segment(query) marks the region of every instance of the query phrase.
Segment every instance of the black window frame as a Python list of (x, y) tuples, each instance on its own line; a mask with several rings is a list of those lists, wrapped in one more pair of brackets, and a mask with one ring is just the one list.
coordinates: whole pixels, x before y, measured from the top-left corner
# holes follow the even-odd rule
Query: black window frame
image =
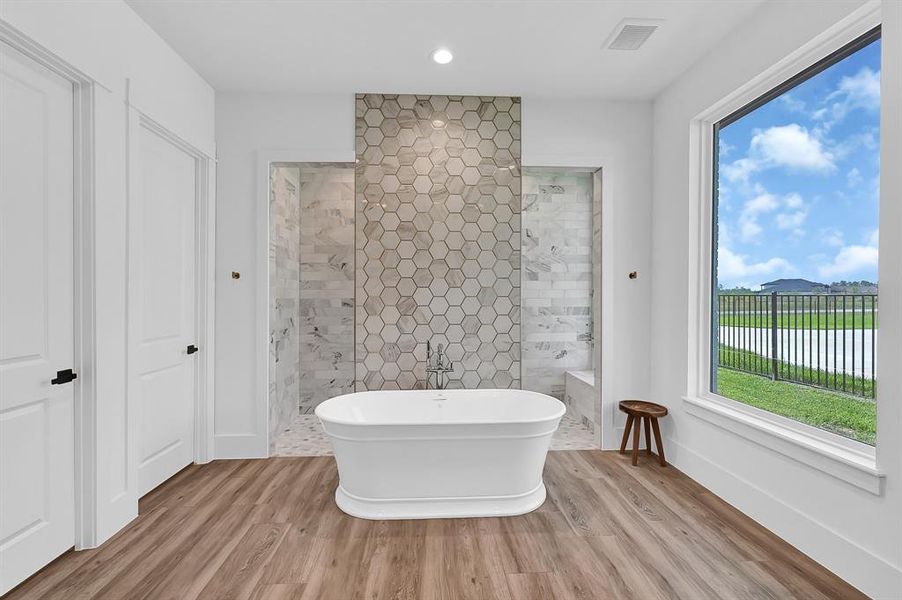
[(881, 38), (881, 25), (878, 25), (819, 60), (718, 121), (712, 125), (712, 166), (711, 238), (710, 311), (709, 362), (710, 370), (708, 386), (711, 393), (718, 394), (717, 378), (719, 335), (720, 331), (718, 308), (718, 258), (719, 171), (719, 131), (735, 122), (860, 50)]

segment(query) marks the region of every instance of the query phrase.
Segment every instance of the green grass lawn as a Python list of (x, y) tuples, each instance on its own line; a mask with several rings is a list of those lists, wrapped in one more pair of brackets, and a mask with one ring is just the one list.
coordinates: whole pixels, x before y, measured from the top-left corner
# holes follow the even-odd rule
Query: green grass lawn
[(861, 399), (849, 395), (782, 381), (774, 381), (765, 377), (724, 368), (718, 368), (718, 394), (728, 398), (850, 438), (874, 446), (876, 439), (876, 405), (873, 400)]
[[(777, 314), (777, 327), (781, 329), (800, 329), (843, 330), (845, 321), (845, 329), (869, 329), (876, 328), (878, 319), (876, 313), (872, 316), (869, 306), (863, 315), (859, 306), (854, 316), (850, 313), (838, 313), (834, 316), (832, 312), (809, 313), (795, 315), (791, 312), (785, 312)], [(721, 326), (729, 326), (767, 328), (771, 327), (771, 318), (769, 313), (759, 314), (735, 313), (721, 313), (719, 319)]]
[[(781, 380), (794, 381), (838, 390), (841, 395), (852, 395), (858, 397), (871, 398), (875, 397), (874, 388), (875, 382), (870, 379), (857, 377), (853, 380), (850, 374), (845, 374), (845, 389), (843, 389), (843, 374), (797, 365), (782, 361), (778, 361), (778, 369)], [(720, 345), (721, 351), (719, 355), (722, 365), (749, 373), (753, 373), (770, 378), (772, 371), (772, 365), (770, 359), (756, 353), (741, 350)]]

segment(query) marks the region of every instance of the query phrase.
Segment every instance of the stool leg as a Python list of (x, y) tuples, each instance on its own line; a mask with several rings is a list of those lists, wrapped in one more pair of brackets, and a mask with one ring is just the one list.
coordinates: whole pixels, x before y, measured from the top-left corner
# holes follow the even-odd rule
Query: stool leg
[(658, 418), (652, 418), (652, 425), (654, 432), (655, 440), (658, 452), (659, 462), (661, 466), (666, 466), (664, 451), (663, 445), (658, 422)]
[(633, 415), (628, 414), (621, 445), (619, 453), (623, 454), (625, 451), (631, 427), (634, 419)]
[(632, 460), (632, 465), (637, 465), (638, 461), (639, 440), (641, 429), (641, 417), (634, 420), (633, 435)]
[(650, 426), (650, 417), (644, 417), (645, 434), (646, 446), (646, 451), (647, 455), (652, 456), (652, 444)]

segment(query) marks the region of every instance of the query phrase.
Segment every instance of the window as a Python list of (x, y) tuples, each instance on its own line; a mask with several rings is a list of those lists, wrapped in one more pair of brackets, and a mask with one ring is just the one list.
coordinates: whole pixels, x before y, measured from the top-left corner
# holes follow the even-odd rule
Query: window
[(877, 293), (879, 171), (880, 33), (878, 27), (714, 125), (714, 194), (713, 211), (711, 391), (722, 396), (874, 446), (876, 438), (876, 344), (879, 316)]

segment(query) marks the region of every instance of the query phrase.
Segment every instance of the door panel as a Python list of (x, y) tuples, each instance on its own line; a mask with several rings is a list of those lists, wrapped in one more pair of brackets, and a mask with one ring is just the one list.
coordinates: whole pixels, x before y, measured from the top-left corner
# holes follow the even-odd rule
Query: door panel
[(139, 424), (139, 493), (143, 495), (192, 462), (194, 457), (195, 383), (195, 359), (185, 351), (195, 340), (195, 230), (196, 162), (193, 157), (145, 126), (139, 126), (132, 180), (135, 192), (133, 209), (132, 248), (137, 253), (133, 262), (133, 351), (130, 360)]
[(74, 541), (74, 387), (78, 382), (50, 385), (57, 371), (74, 367), (73, 306), (73, 84), (0, 43), (0, 595), (71, 547)]

